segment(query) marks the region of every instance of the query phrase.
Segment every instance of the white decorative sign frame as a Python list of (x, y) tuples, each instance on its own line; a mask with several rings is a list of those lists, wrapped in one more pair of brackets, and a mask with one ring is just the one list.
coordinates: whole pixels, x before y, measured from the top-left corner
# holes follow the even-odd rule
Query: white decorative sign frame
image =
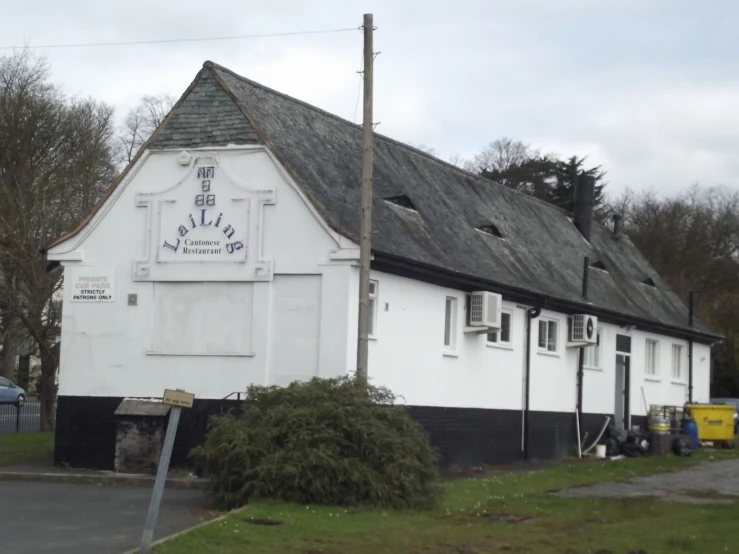
[[(136, 207), (146, 208), (146, 223), (144, 257), (134, 262), (133, 279), (137, 281), (181, 280), (212, 281), (247, 280), (260, 281), (271, 280), (273, 275), (273, 260), (262, 257), (264, 206), (276, 203), (276, 190), (272, 188), (250, 188), (237, 180), (226, 171), (216, 153), (194, 157), (185, 176), (173, 186), (156, 193), (140, 193), (136, 195)], [(213, 270), (219, 266), (224, 270)]]

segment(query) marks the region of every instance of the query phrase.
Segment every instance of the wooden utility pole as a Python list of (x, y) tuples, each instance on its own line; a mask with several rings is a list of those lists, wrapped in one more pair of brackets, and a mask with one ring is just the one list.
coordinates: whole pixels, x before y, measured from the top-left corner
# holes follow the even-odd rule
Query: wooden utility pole
[(360, 250), (360, 276), (357, 365), (356, 378), (366, 382), (368, 377), (368, 346), (370, 309), (369, 296), (369, 287), (371, 247), (373, 144), (373, 18), (373, 14), (364, 14), (363, 30), (364, 34), (364, 57), (363, 80), (364, 84), (363, 107), (363, 151)]

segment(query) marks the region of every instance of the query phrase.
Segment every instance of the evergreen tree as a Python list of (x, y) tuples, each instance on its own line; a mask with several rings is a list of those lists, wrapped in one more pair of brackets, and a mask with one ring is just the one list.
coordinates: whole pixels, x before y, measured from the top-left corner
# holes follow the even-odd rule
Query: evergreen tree
[(595, 178), (595, 184), (594, 207), (596, 212), (603, 207), (604, 199), (604, 188), (606, 184), (604, 180), (606, 173), (601, 166), (584, 169), (586, 157), (573, 156), (565, 160), (557, 160), (554, 170), (554, 178), (549, 191), (549, 201), (571, 213), (574, 208), (574, 195), (576, 179), (579, 174), (589, 175)]

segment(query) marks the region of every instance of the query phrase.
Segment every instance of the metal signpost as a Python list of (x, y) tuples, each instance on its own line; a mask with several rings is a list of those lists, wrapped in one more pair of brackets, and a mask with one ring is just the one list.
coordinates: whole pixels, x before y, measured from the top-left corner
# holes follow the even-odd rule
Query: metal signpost
[(150, 554), (153, 537), (164, 487), (168, 471), (176, 432), (182, 408), (192, 408), (194, 400), (194, 394), (185, 392), (181, 390), (165, 390), (162, 401), (165, 404), (171, 405), (170, 416), (153, 491), (145, 524), (140, 550), (140, 554)]

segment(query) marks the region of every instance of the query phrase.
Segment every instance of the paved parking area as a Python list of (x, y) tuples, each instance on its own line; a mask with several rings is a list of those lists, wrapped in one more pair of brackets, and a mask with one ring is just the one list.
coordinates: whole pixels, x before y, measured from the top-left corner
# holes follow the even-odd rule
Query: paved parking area
[[(120, 554), (139, 545), (151, 493), (149, 488), (103, 486), (98, 485), (25, 482), (0, 482), (0, 552), (6, 554)], [(190, 527), (202, 521), (208, 515), (201, 507), (202, 492), (197, 490), (174, 490), (165, 490), (155, 538), (160, 538)]]
[[(648, 476), (633, 478), (625, 482), (605, 482), (559, 491), (555, 495), (574, 498), (583, 497), (618, 498), (653, 497), (668, 501), (696, 504), (721, 503), (729, 503), (739, 498), (739, 458), (725, 461), (716, 461), (699, 465), (682, 471), (663, 473)], [(617, 461), (601, 463), (620, 463)]]

